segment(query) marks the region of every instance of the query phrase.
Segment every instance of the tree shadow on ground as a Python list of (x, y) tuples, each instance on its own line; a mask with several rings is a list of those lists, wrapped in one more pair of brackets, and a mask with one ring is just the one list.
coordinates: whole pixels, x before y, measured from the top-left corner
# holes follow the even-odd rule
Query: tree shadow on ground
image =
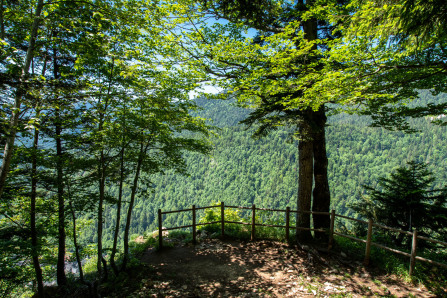
[(142, 282), (141, 288), (132, 295), (146, 297), (272, 297), (335, 296), (346, 296), (359, 297), (376, 295), (394, 297), (407, 297), (411, 294), (417, 297), (437, 297), (422, 286), (417, 286), (364, 267), (357, 261), (338, 255), (322, 253), (309, 246), (290, 246), (284, 243), (269, 241), (242, 242), (232, 240), (204, 239), (196, 246), (184, 244), (158, 251), (151, 249), (143, 255), (142, 260), (150, 269), (150, 274)]

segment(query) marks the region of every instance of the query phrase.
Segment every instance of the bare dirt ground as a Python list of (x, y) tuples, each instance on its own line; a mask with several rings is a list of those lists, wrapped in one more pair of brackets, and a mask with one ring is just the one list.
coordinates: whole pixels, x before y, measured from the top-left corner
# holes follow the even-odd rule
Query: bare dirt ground
[(392, 276), (380, 274), (371, 269), (365, 269), (361, 263), (351, 260), (346, 256), (321, 253), (310, 247), (289, 246), (283, 243), (270, 241), (242, 242), (230, 240), (204, 239), (199, 245), (181, 244), (159, 251), (149, 250), (141, 257), (151, 274), (141, 281), (141, 286), (129, 296), (136, 297), (305, 297), (310, 296), (329, 297), (440, 297), (432, 294), (422, 285), (407, 283)]

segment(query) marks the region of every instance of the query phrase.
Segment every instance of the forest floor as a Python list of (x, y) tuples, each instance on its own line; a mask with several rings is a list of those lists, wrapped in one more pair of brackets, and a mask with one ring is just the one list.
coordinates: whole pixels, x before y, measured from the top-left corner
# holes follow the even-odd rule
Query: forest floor
[(144, 277), (128, 287), (120, 290), (128, 297), (304, 297), (308, 296), (329, 297), (439, 297), (433, 294), (424, 286), (406, 282), (399, 278), (381, 273), (373, 268), (365, 268), (360, 262), (352, 260), (345, 253), (324, 253), (308, 246), (289, 246), (285, 243), (270, 241), (245, 242), (228, 239), (204, 239), (197, 245), (179, 242), (160, 251), (151, 248), (142, 255), (143, 268), (139, 275)]

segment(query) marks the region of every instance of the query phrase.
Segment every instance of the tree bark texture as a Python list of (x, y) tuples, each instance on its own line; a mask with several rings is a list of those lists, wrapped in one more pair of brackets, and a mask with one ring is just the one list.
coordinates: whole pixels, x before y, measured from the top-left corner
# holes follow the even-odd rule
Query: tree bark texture
[[(313, 144), (311, 136), (311, 128), (308, 121), (305, 119), (301, 124), (299, 130), (300, 135), (299, 148), (299, 167), (298, 196), (297, 203), (298, 211), (310, 212), (311, 208), (313, 176)], [(310, 228), (310, 213), (303, 213), (297, 212), (297, 227)], [(296, 237), (297, 235), (297, 241), (302, 242), (308, 241), (312, 239), (312, 236), (309, 230), (297, 230)], [(306, 111), (306, 115), (310, 114), (310, 111)]]
[[(328, 169), (328, 160), (326, 150), (325, 127), (327, 119), (325, 112), (325, 107), (321, 106), (319, 110), (313, 113), (313, 124), (315, 125), (313, 143), (314, 167), (314, 178), (315, 186), (313, 192), (313, 200), (312, 211), (323, 212), (329, 212), (330, 208), (330, 194), (327, 171)], [(313, 218), (314, 228), (319, 229), (329, 229), (330, 225), (330, 218), (326, 215), (319, 215), (313, 214)], [(317, 233), (314, 235), (318, 238), (322, 238), (326, 235), (323, 233)]]

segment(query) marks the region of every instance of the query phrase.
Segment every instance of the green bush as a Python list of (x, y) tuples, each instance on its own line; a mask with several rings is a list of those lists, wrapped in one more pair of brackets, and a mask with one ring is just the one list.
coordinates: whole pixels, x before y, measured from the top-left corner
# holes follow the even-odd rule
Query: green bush
[[(210, 222), (221, 221), (221, 215), (220, 202), (212, 204), (214, 205), (219, 205), (218, 207), (205, 209), (204, 211), (204, 215), (199, 219), (199, 223), (206, 223)], [(246, 238), (250, 232), (245, 226), (240, 224), (226, 223), (225, 226), (225, 233), (228, 235), (242, 238)], [(249, 222), (249, 220), (243, 218), (240, 214), (240, 210), (236, 209), (232, 209), (226, 208), (224, 211), (224, 215), (225, 221), (242, 222)], [(198, 230), (203, 230), (208, 232), (212, 234), (215, 233), (215, 234), (220, 233), (221, 229), (221, 223), (213, 223), (215, 224), (202, 225), (198, 227)]]

